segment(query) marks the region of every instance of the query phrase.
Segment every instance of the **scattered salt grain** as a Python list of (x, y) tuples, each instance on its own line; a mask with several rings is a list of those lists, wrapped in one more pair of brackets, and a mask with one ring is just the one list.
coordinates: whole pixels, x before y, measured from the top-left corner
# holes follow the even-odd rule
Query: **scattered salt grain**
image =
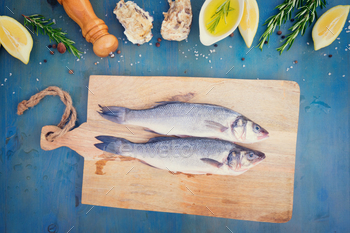
[(139, 57), (142, 57), (141, 53), (140, 55), (139, 53)]
[(332, 73), (328, 73), (329, 77), (331, 74)]
[(42, 63), (43, 62), (39, 62), (40, 66)]
[(305, 79), (302, 80), (305, 81)]
[(132, 62), (130, 65), (133, 66)]
[(232, 48), (231, 44), (229, 47), (230, 48)]
[(309, 45), (309, 42), (307, 42), (307, 45)]
[(80, 59), (75, 60), (78, 61), (80, 61)]
[(5, 83), (7, 80), (7, 78), (5, 78), (4, 81)]
[(184, 52), (181, 53), (184, 54)]
[(150, 47), (152, 44), (153, 43), (149, 43)]
[(198, 58), (195, 59), (198, 60)]
[(344, 77), (345, 77), (345, 75), (341, 76)]
[(12, 76), (12, 73), (9, 73), (9, 76)]
[(291, 70), (293, 67), (294, 66), (290, 66)]
[(39, 81), (38, 77), (37, 79), (36, 77), (36, 81)]
[(211, 60), (209, 60), (209, 63), (211, 63)]
[(127, 41), (124, 41), (125, 44), (127, 44)]
[(242, 66), (245, 67), (245, 65)]
[(12, 93), (15, 94), (15, 92)]
[(325, 57), (327, 54), (324, 54)]
[(84, 51), (84, 54), (86, 54), (86, 51)]
[(339, 36), (337, 39), (338, 40), (340, 40)]
[(335, 47), (336, 50), (339, 48)]
[(219, 59), (222, 60), (222, 58)]
[(289, 68), (287, 68), (286, 71), (289, 71)]

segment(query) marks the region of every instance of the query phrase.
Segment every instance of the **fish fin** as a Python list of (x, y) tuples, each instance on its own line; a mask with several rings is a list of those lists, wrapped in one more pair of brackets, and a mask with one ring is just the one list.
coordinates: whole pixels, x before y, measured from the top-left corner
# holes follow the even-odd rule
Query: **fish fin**
[(184, 103), (188, 103), (187, 102), (175, 101), (174, 101), (160, 101), (155, 103), (157, 104), (153, 107), (156, 107), (168, 104)]
[(201, 158), (202, 161), (218, 168), (219, 168), (224, 165), (222, 164), (224, 163), (221, 163), (216, 160), (208, 158)]
[(123, 144), (129, 143), (131, 142), (123, 138), (121, 138), (110, 136), (98, 136), (95, 138), (103, 142), (94, 144), (95, 147), (101, 150), (112, 153), (117, 154), (121, 154), (121, 150), (120, 150)]
[(129, 110), (128, 108), (112, 106), (106, 106), (104, 107), (100, 105), (98, 106), (101, 108), (101, 112), (98, 112), (102, 117), (108, 120), (119, 124), (123, 124), (125, 120), (125, 116), (126, 114)]
[(153, 143), (162, 141), (167, 140), (174, 139), (174, 137), (156, 137), (149, 139), (150, 140), (146, 143)]
[(154, 166), (149, 164), (149, 163), (146, 162), (142, 160), (139, 160), (140, 162), (153, 168), (160, 169), (160, 168)]
[(207, 126), (208, 127), (218, 130), (221, 132), (223, 132), (227, 130), (229, 128), (217, 122), (213, 121), (206, 120), (205, 122)]
[(159, 134), (161, 133), (158, 133), (148, 128), (144, 128), (144, 130), (151, 133)]

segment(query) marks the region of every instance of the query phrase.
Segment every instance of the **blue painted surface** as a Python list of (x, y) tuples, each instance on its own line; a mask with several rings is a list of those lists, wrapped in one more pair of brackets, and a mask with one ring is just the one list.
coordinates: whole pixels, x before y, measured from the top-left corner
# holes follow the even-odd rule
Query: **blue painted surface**
[[(310, 28), (304, 37), (298, 37), (292, 49), (280, 56), (275, 50), (279, 43), (279, 37), (274, 34), (262, 53), (256, 48), (249, 52), (237, 30), (234, 36), (218, 43), (218, 48), (201, 46), (198, 35), (198, 16), (203, 0), (193, 1), (193, 24), (188, 42), (174, 42), (162, 41), (159, 48), (155, 47), (163, 17), (162, 12), (168, 9), (166, 1), (135, 1), (155, 17), (152, 45), (146, 44), (139, 47), (125, 42), (122, 28), (112, 13), (116, 1), (91, 1), (97, 15), (108, 23), (110, 33), (122, 38), (119, 49), (123, 52), (114, 58), (100, 59), (93, 54), (91, 45), (82, 38), (79, 28), (65, 13), (60, 5), (52, 7), (45, 1), (4, 0), (0, 4), (0, 15), (8, 15), (24, 23), (21, 14), (41, 13), (56, 20), (58, 27), (62, 27), (85, 53), (79, 62), (70, 53), (50, 55), (46, 47), (50, 43), (46, 36), (33, 36), (34, 45), (29, 64), (25, 65), (8, 54), (4, 49), (0, 48), (0, 118), (0, 232), (66, 232), (72, 228), (71, 232), (229, 232), (228, 228), (235, 232), (350, 232), (350, 148), (349, 105), (350, 51), (345, 49), (350, 43), (350, 34), (343, 30), (339, 37), (331, 46), (314, 52)], [(293, 217), (288, 223), (280, 224), (264, 223), (207, 217), (102, 207), (95, 207), (86, 215), (91, 206), (80, 204), (82, 183), (83, 158), (65, 147), (49, 152), (41, 150), (39, 143), (40, 131), (43, 126), (57, 124), (60, 120), (64, 106), (57, 97), (46, 97), (39, 105), (20, 116), (15, 115), (18, 103), (50, 85), (57, 85), (70, 93), (78, 113), (77, 126), (86, 121), (88, 77), (93, 74), (146, 76), (159, 75), (253, 79), (278, 79), (297, 81), (301, 89), (301, 100), (296, 161)], [(260, 1), (260, 24), (254, 45), (265, 28), (261, 24), (276, 10), (271, 10), (283, 0)], [(329, 0), (326, 9), (339, 4), (349, 4), (348, 0)], [(284, 35), (292, 23), (289, 22), (281, 28)], [(75, 71), (74, 75), (69, 75), (66, 66)], [(196, 57), (194, 51), (205, 56)], [(349, 17), (344, 27), (349, 27)], [(233, 65), (232, 71), (225, 75)], [(319, 10), (320, 15), (326, 10)], [(334, 55), (329, 59), (328, 54)]]

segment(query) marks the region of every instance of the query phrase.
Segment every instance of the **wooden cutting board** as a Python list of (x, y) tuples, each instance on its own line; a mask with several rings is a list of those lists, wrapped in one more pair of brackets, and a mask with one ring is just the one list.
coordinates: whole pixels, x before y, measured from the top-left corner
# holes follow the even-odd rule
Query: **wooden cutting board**
[[(42, 128), (41, 147), (45, 150), (51, 150), (65, 145), (74, 150), (84, 157), (84, 167), (82, 197), (83, 204), (133, 209), (199, 215), (276, 223), (287, 222), (292, 218), (294, 178), (300, 91), (297, 83), (289, 81), (261, 80), (243, 80), (208, 78), (168, 77), (99, 76), (90, 76), (87, 121), (61, 138), (49, 143), (45, 138), (46, 133), (57, 130), (56, 126), (46, 126)], [(94, 144), (99, 142), (95, 137), (99, 135), (108, 135), (122, 137), (135, 142), (145, 142), (156, 135), (145, 131), (140, 127), (129, 125), (119, 125), (104, 119), (97, 113), (99, 105), (119, 106), (137, 109), (149, 108), (159, 101), (182, 101), (194, 103), (204, 103), (220, 105), (237, 111), (256, 122), (269, 131), (270, 137), (262, 142), (245, 145), (250, 148), (260, 150), (266, 154), (266, 160), (239, 176), (173, 174), (168, 171), (153, 168), (143, 164), (137, 160), (113, 155), (95, 148)]]

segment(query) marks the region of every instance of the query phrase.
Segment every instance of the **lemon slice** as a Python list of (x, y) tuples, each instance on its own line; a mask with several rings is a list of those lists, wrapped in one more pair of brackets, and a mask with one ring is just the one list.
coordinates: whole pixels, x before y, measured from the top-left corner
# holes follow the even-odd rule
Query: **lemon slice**
[(32, 37), (28, 31), (24, 26), (14, 19), (10, 17), (6, 16), (0, 16), (0, 42), (2, 45), (12, 56), (17, 58), (26, 64), (29, 62), (30, 53), (32, 49), (33, 43)]
[(312, 32), (312, 36), (314, 43), (314, 48), (316, 51), (331, 44), (338, 36), (342, 30), (347, 18), (349, 12), (350, 6), (348, 5), (339, 5), (332, 8), (327, 11), (318, 19), (313, 28)]
[(244, 8), (243, 15), (241, 21), (239, 25), (239, 30), (248, 48), (250, 48), (254, 39), (256, 33), (258, 28), (259, 18), (259, 9), (256, 0), (245, 0), (244, 3)]

